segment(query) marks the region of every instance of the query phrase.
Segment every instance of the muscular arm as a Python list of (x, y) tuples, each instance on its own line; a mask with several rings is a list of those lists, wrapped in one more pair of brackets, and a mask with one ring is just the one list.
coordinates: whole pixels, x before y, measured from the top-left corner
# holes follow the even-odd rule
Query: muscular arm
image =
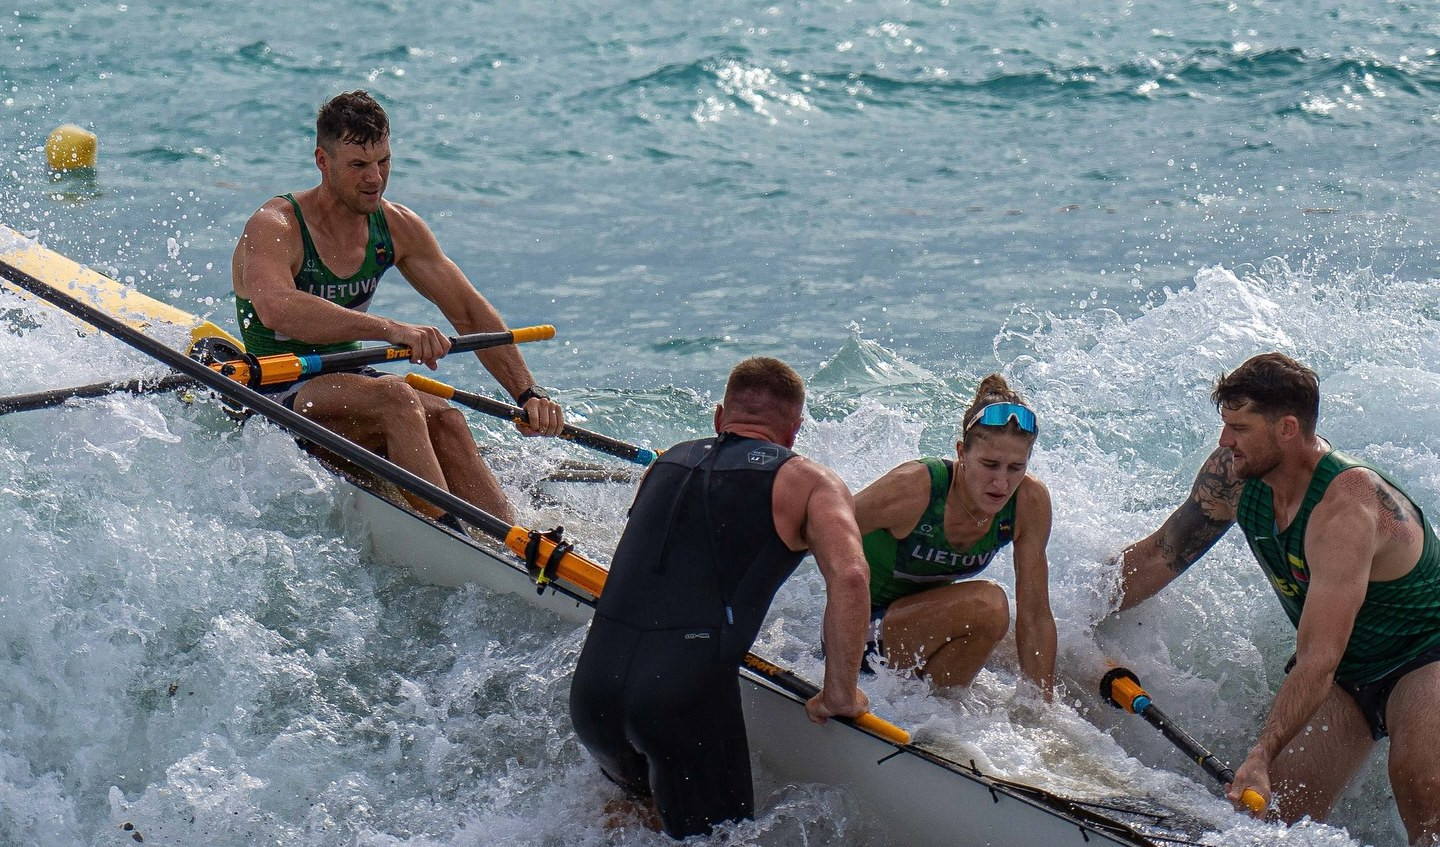
[(1127, 609), (1152, 596), (1184, 572), (1219, 540), (1234, 522), (1243, 482), (1234, 476), (1230, 450), (1218, 447), (1202, 465), (1186, 501), (1172, 513), (1156, 532), (1127, 548), (1122, 554), (1123, 565), (1120, 610)]
[[(504, 320), (490, 302), (479, 293), (457, 265), (443, 251), (433, 233), (420, 217), (406, 207), (391, 203), (387, 216), (396, 245), (396, 266), (415, 289), (435, 304), (460, 334), (507, 330)], [(475, 351), (480, 362), (512, 397), (517, 397), (536, 382), (516, 344)], [(558, 436), (564, 425), (562, 409), (552, 400), (530, 399), (525, 404), (529, 425), (518, 425), (522, 432)]]
[[(421, 218), (406, 207), (391, 203), (386, 213), (396, 244), (396, 266), (415, 289), (435, 304), (460, 334), (503, 331), (507, 328), (500, 314), (486, 298), (478, 292), (461, 270), (443, 251), (433, 233)], [(536, 383), (518, 350), (513, 344), (476, 352), (482, 364), (513, 397)]]
[(1027, 476), (1020, 486), (1017, 507), (1017, 524), (1014, 542), (1014, 559), (1016, 575), (1016, 640), (1021, 671), (1040, 687), (1047, 701), (1052, 699), (1055, 662), (1057, 647), (1057, 634), (1048, 594), (1048, 560), (1046, 550), (1052, 525), (1052, 508), (1048, 491), (1038, 479)]
[(866, 635), (869, 607), (869, 569), (863, 555), (851, 494), (838, 476), (825, 467), (798, 457), (787, 462), (776, 477), (775, 490), (777, 529), (792, 549), (810, 548), (826, 585), (826, 604), (823, 622), (826, 669), (821, 692), (806, 705), (812, 719), (822, 723), (829, 716), (857, 716), (868, 708), (868, 700), (858, 687), (858, 673)]
[(1379, 547), (1382, 495), (1388, 498), (1387, 486), (1370, 472), (1356, 468), (1338, 476), (1315, 509), (1306, 528), (1305, 545), (1310, 581), (1297, 633), (1296, 663), (1281, 685), (1258, 738), (1238, 772), (1230, 793), (1238, 797), (1245, 788), (1253, 788), (1269, 800), (1268, 766), (1306, 725), (1328, 696), (1336, 670), (1344, 654), (1359, 610), (1363, 602)]

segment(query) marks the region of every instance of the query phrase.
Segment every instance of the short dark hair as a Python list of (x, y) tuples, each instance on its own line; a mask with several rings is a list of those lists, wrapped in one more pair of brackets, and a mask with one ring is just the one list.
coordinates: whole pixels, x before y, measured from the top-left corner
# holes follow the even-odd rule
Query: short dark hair
[(751, 357), (740, 362), (731, 372), (727, 381), (723, 404), (728, 408), (755, 414), (760, 414), (778, 411), (799, 416), (804, 406), (805, 390), (802, 378), (785, 362), (771, 357)]
[(1002, 434), (1017, 435), (1033, 441), (1038, 438), (1038, 434), (1024, 431), (1013, 417), (1000, 426), (981, 425), (967, 426), (984, 407), (997, 403), (1012, 403), (1029, 407), (1019, 392), (1010, 387), (1004, 377), (999, 374), (992, 373), (984, 378), (978, 387), (974, 398), (962, 419), (962, 442), (969, 447), (975, 437), (987, 437), (991, 434)]
[(336, 95), (319, 108), (316, 123), (316, 145), (332, 152), (337, 143), (348, 143), (368, 145), (380, 142), (389, 136), (388, 118), (383, 108), (365, 90), (357, 90)]
[(1284, 354), (1273, 352), (1254, 356), (1230, 373), (1221, 372), (1210, 396), (1218, 411), (1222, 407), (1236, 411), (1249, 403), (1260, 414), (1272, 421), (1288, 415), (1296, 417), (1304, 433), (1313, 435), (1318, 420), (1319, 410), (1319, 388), (1317, 375), (1309, 368)]

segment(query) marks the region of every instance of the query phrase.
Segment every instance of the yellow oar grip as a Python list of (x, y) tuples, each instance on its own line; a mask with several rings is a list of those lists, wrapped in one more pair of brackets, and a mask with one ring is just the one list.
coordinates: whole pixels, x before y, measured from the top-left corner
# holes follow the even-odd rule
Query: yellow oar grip
[(519, 328), (511, 330), (515, 344), (553, 339), (555, 335), (555, 327), (551, 325), (538, 325), (534, 326)]
[(1260, 794), (1252, 789), (1246, 789), (1241, 796), (1241, 801), (1251, 811), (1258, 814), (1266, 809), (1266, 803)]
[(911, 737), (908, 732), (871, 712), (866, 712), (855, 719), (856, 725), (878, 735), (895, 744), (903, 746), (911, 743)]
[(452, 399), (455, 389), (451, 386), (416, 373), (409, 373), (404, 377), (407, 384), (420, 391), (446, 399)]

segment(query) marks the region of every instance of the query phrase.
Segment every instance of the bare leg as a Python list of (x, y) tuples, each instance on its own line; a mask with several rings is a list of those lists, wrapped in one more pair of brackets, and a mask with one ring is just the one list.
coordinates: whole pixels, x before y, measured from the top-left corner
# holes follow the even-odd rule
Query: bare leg
[(936, 587), (899, 600), (890, 606), (883, 623), (883, 637), (889, 666), (899, 669), (914, 668), (938, 687), (968, 686), (983, 666), (995, 646), (1008, 632), (1010, 620), (1008, 598), (1000, 586), (990, 580), (972, 580)]
[(1437, 756), (1440, 744), (1440, 663), (1432, 663), (1416, 669), (1405, 675), (1394, 688), (1387, 706), (1387, 725), (1390, 731), (1389, 775), (1398, 808), (1412, 845), (1440, 845), (1440, 760)]
[[(311, 418), (421, 478), (509, 521), (511, 512), (496, 480), (480, 460), (463, 415), (439, 398), (416, 392), (396, 376), (368, 377), (352, 374), (331, 374), (314, 378), (296, 394), (295, 411)], [(407, 493), (404, 497), (418, 510), (433, 518), (444, 511)], [(442, 469), (442, 459), (432, 438), (432, 419), (438, 419), (445, 462), (454, 462)], [(453, 478), (459, 484), (452, 488), (448, 481)], [(464, 442), (469, 444), (468, 454), (463, 448)]]
[(480, 457), (468, 422), (461, 411), (438, 397), (421, 393), (420, 398), (426, 408), (429, 437), (450, 491), (468, 502), (508, 523), (513, 523), (513, 513), (496, 477)]
[(1277, 757), (1271, 767), (1271, 781), (1280, 816), (1287, 823), (1294, 823), (1306, 815), (1317, 821), (1326, 820), (1338, 799), (1364, 763), (1374, 744), (1368, 725), (1353, 698), (1333, 683), (1326, 699), (1311, 720)]

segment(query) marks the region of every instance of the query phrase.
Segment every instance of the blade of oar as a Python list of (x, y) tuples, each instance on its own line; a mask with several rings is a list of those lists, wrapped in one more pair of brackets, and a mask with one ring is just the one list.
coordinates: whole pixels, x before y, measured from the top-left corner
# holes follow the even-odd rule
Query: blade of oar
[(0, 398), (0, 414), (48, 408), (60, 405), (72, 398), (91, 398), (116, 393), (147, 394), (193, 385), (196, 381), (187, 375), (172, 374), (157, 378), (139, 378), (117, 382), (111, 381), (31, 393)]
[[(327, 354), (281, 354), (259, 357), (247, 355), (242, 359), (211, 364), (216, 371), (252, 388), (289, 383), (319, 375), (391, 361), (408, 359), (412, 352), (409, 346), (392, 345), (371, 347), (358, 350)], [(451, 346), (447, 355), (499, 346), (552, 339), (556, 331), (552, 325), (538, 325), (499, 332), (474, 333), (450, 338)]]
[[(556, 554), (557, 542), (536, 532), (508, 523), (341, 436), (277, 402), (221, 374), (98, 309), (0, 260), (0, 276), (22, 289), (91, 324), (119, 340), (177, 370), (218, 393), (261, 414), (296, 435), (458, 517), (504, 543), (527, 561), (545, 561), (558, 577), (597, 597), (603, 587), (606, 570), (567, 547)], [(907, 734), (895, 727), (889, 738), (909, 740)], [(879, 718), (873, 718), (879, 725), (891, 726)], [(528, 555), (533, 543), (535, 556)]]
[[(406, 382), (418, 390), (444, 398), (492, 416), (523, 423), (529, 420), (524, 409), (482, 395), (460, 389), (418, 374), (406, 374)], [(647, 467), (659, 456), (657, 452), (567, 424), (562, 431), (561, 437), (604, 453), (628, 460)]]
[[(1121, 667), (1114, 667), (1101, 679), (1100, 693), (1104, 699), (1115, 707), (1140, 715), (1221, 784), (1227, 786), (1234, 781), (1234, 771), (1171, 720), (1163, 711), (1153, 704), (1149, 695), (1141, 686), (1137, 676), (1131, 670)], [(1242, 794), (1242, 802), (1253, 812), (1262, 812), (1266, 804), (1258, 792), (1247, 788)]]

